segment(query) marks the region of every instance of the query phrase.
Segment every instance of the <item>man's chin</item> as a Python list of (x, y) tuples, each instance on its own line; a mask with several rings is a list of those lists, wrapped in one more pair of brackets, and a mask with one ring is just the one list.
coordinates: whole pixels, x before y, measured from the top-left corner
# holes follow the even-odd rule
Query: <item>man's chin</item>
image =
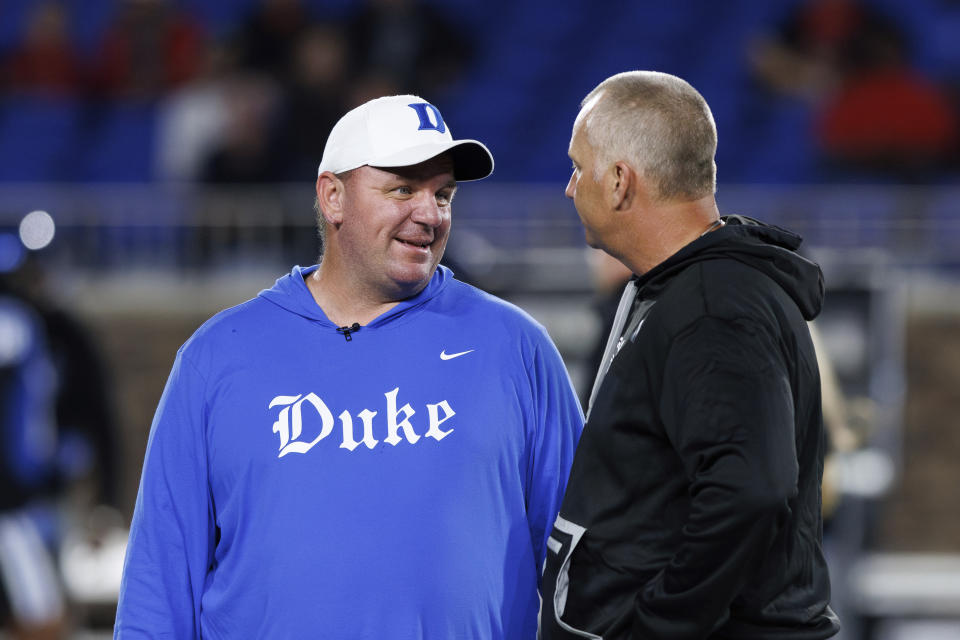
[(406, 298), (415, 295), (425, 288), (435, 273), (437, 265), (433, 264), (432, 266), (420, 265), (415, 269), (407, 269), (402, 273), (397, 274), (393, 279), (398, 292), (402, 298)]

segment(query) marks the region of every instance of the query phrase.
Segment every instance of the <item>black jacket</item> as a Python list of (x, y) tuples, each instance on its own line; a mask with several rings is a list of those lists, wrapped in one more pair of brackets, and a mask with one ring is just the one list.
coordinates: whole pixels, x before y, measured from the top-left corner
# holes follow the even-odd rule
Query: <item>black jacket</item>
[(829, 606), (829, 578), (821, 547), (820, 483), (825, 445), (817, 361), (806, 323), (820, 312), (824, 283), (818, 266), (794, 253), (802, 240), (792, 233), (742, 217), (728, 217), (727, 225), (698, 239), (637, 280), (637, 311), (649, 307), (638, 331), (629, 331), (600, 387), (577, 450), (561, 511), (551, 536), (545, 570), (541, 630), (543, 638), (661, 639), (726, 638), (825, 638), (836, 634), (839, 625)]

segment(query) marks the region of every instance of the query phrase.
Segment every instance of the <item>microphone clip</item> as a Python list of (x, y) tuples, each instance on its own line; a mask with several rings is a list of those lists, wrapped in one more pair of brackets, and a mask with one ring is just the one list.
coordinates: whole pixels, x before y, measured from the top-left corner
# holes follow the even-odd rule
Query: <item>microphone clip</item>
[(347, 342), (352, 341), (352, 337), (351, 334), (356, 332), (360, 330), (361, 326), (360, 324), (355, 322), (352, 325), (339, 327), (335, 330), (339, 333), (344, 336)]

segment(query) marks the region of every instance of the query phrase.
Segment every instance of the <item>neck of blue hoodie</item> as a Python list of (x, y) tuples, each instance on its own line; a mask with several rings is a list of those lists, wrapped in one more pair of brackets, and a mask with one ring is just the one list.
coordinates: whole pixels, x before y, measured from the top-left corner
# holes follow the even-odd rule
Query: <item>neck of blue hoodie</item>
[[(306, 279), (317, 269), (318, 265), (306, 267), (294, 266), (290, 273), (278, 279), (273, 287), (262, 291), (257, 295), (291, 312), (332, 327), (337, 327), (327, 316), (315, 300), (306, 283)], [(375, 327), (383, 325), (414, 310), (439, 294), (453, 278), (452, 272), (440, 264), (425, 288), (415, 295), (405, 299), (364, 326)]]

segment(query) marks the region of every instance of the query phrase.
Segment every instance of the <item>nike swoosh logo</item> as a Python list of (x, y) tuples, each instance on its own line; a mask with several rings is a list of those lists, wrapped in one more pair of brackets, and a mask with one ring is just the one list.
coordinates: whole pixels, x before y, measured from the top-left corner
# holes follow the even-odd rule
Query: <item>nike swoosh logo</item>
[(448, 360), (476, 351), (473, 349), (457, 353), (447, 354), (444, 349), (440, 355), (441, 360)]

